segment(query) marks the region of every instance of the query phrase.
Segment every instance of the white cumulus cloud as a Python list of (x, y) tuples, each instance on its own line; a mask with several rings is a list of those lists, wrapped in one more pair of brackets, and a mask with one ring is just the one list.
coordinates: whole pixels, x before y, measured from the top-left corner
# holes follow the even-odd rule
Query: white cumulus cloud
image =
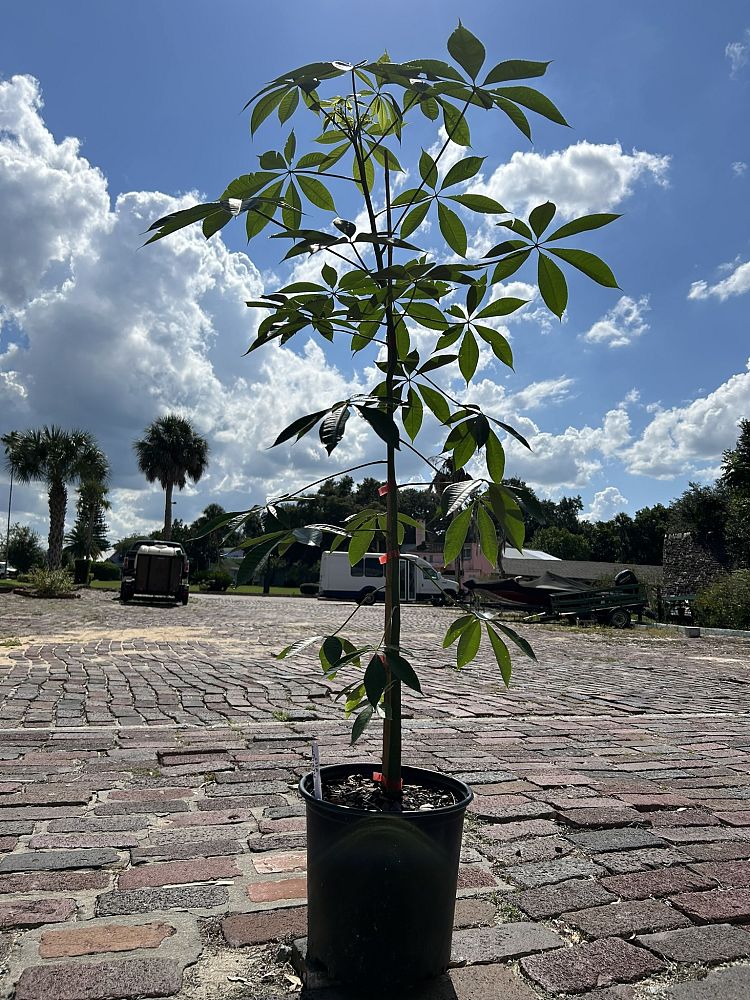
[(725, 55), (730, 64), (730, 75), (734, 77), (738, 75), (739, 71), (746, 65), (750, 59), (750, 27), (744, 31), (743, 39), (727, 43), (725, 50)]
[(582, 336), (583, 340), (590, 343), (603, 343), (612, 348), (627, 346), (649, 329), (649, 325), (644, 319), (644, 314), (649, 308), (649, 296), (643, 296), (636, 300), (628, 296), (622, 296), (615, 305)]
[(703, 300), (713, 297), (723, 301), (733, 296), (740, 295), (750, 291), (750, 261), (745, 261), (723, 266), (729, 272), (728, 276), (713, 284), (703, 280), (693, 282), (688, 293), (688, 298), (692, 300)]
[(595, 212), (609, 211), (618, 206), (630, 193), (638, 180), (651, 180), (666, 186), (670, 157), (637, 150), (627, 154), (619, 143), (599, 144), (581, 141), (562, 150), (546, 154), (534, 152), (515, 152), (508, 162), (498, 167), (480, 190), (497, 200), (512, 212), (526, 214), (535, 206), (549, 199), (556, 204), (559, 213), (567, 218)]
[(604, 489), (595, 493), (588, 510), (580, 519), (592, 522), (608, 520), (628, 506), (628, 500), (621, 493), (617, 487), (609, 486)]

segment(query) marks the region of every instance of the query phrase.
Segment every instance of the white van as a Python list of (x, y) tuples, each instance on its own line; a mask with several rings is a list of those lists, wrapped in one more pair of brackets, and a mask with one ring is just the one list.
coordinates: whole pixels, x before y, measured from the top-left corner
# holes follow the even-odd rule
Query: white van
[[(385, 581), (385, 565), (380, 562), (380, 553), (368, 553), (357, 563), (350, 565), (348, 553), (344, 551), (322, 552), (320, 573), (319, 596), (327, 598), (354, 599), (362, 603), (370, 604), (382, 598)], [(414, 554), (402, 553), (400, 557), (400, 590), (401, 600), (406, 602), (428, 600), (437, 605), (445, 603), (444, 592), (454, 597), (458, 596), (459, 588), (455, 580), (447, 578), (436, 572), (429, 562)]]

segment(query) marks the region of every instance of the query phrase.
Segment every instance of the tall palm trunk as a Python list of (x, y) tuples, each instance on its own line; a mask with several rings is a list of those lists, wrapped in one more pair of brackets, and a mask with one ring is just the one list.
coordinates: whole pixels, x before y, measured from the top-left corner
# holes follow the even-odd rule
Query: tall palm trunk
[(48, 539), (48, 565), (50, 569), (57, 569), (61, 567), (64, 535), (64, 528), (67, 504), (67, 488), (61, 480), (53, 480), (49, 487), (48, 496), (50, 523)]
[(172, 505), (173, 483), (168, 480), (165, 489), (165, 508), (164, 519), (163, 540), (167, 541), (171, 540), (172, 522)]

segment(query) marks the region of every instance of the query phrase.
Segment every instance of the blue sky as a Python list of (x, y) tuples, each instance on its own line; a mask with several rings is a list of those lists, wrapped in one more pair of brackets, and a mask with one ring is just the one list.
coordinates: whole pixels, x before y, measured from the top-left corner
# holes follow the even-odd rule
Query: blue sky
[[(234, 508), (319, 475), (321, 453), (311, 444), (278, 454), (262, 450), (269, 431), (357, 385), (361, 375), (342, 350), (325, 357), (313, 341), (262, 362), (241, 358), (253, 327), (242, 300), (288, 275), (277, 266), (279, 241), (260, 240), (247, 248), (240, 227), (206, 247), (195, 237), (138, 252), (139, 232), (187, 191), (214, 196), (236, 175), (255, 168), (255, 155), (273, 146), (280, 133), (270, 125), (251, 146), (243, 102), (270, 77), (312, 59), (376, 58), (386, 47), (394, 59), (442, 55), (458, 16), (486, 45), (490, 64), (505, 58), (553, 59), (542, 85), (574, 127), (565, 130), (536, 118), (532, 146), (494, 115), (472, 129), (474, 152), (486, 156), (483, 187), (514, 210), (549, 196), (569, 213), (621, 211), (624, 218), (581, 244), (605, 256), (619, 278), (620, 291), (571, 280), (571, 306), (563, 324), (545, 318), (536, 300), (508, 328), (517, 360), (514, 374), (487, 362), (480, 372), (480, 398), (499, 416), (510, 416), (533, 440), (534, 456), (510, 452), (509, 468), (552, 496), (581, 493), (591, 517), (670, 500), (692, 480), (710, 481), (750, 406), (748, 307), (750, 300), (750, 13), (745, 2), (568, 2), (381, 3), (366, 13), (338, 0), (258, 6), (228, 0), (68, 4), (29, 2), (5, 11), (0, 51), (0, 432), (48, 422), (89, 426), (106, 447), (113, 466), (113, 534), (157, 525), (162, 497), (137, 475), (130, 444), (150, 419), (175, 407), (191, 416), (210, 441), (213, 459), (207, 478), (178, 498), (177, 513), (190, 520), (212, 499)], [(16, 516), (45, 529), (45, 496), (31, 487), (20, 492)], [(355, 429), (340, 461), (367, 461), (374, 453), (362, 430)], [(430, 147), (439, 137), (426, 120), (417, 125), (407, 148)]]

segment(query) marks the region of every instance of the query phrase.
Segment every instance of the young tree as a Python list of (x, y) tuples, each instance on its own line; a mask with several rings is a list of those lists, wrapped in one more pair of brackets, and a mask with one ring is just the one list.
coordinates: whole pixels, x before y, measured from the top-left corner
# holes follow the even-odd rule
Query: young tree
[(151, 483), (158, 480), (165, 493), (164, 524), (162, 539), (168, 542), (171, 538), (173, 489), (176, 485), (180, 491), (184, 488), (188, 479), (198, 483), (205, 471), (208, 463), (208, 443), (194, 429), (187, 419), (171, 414), (156, 419), (147, 427), (143, 438), (136, 441), (133, 446), (136, 453), (139, 469)]
[(8, 467), (21, 483), (43, 481), (48, 489), (49, 514), (48, 563), (50, 570), (61, 567), (68, 492), (67, 488), (71, 483), (89, 481), (105, 482), (109, 469), (107, 459), (90, 433), (82, 430), (67, 431), (54, 425), (16, 433), (6, 449)]
[(107, 488), (104, 483), (94, 480), (86, 480), (77, 489), (78, 496), (76, 504), (77, 514), (75, 524), (66, 538), (67, 543), (65, 551), (77, 559), (96, 560), (109, 546), (107, 535), (108, 528), (105, 519), (105, 513), (111, 506), (106, 497)]
[[(317, 645), (324, 670), (330, 675), (365, 662), (364, 674), (345, 688), (347, 714), (356, 713), (352, 736), (356, 740), (375, 715), (383, 719), (382, 788), (397, 799), (401, 785), (401, 684), (420, 691), (419, 679), (401, 643), (398, 549), (406, 526), (415, 522), (400, 510), (397, 459), (403, 449), (421, 455), (415, 444), (426, 415), (433, 415), (444, 437), (442, 449), (457, 474), (476, 456), (484, 460), (486, 475), (444, 488), (445, 516), (452, 519), (445, 536), (444, 561), (450, 564), (460, 552), (469, 531), (476, 531), (486, 556), (495, 564), (498, 556), (497, 524), (513, 545), (523, 545), (524, 523), (519, 490), (504, 484), (504, 434), (527, 443), (511, 426), (445, 386), (443, 369), (453, 365), (468, 387), (479, 365), (479, 341), (487, 344), (501, 364), (512, 365), (512, 351), (506, 338), (489, 322), (517, 311), (526, 302), (503, 290), (503, 282), (532, 258), (542, 299), (556, 316), (563, 317), (569, 295), (560, 260), (605, 286), (617, 287), (612, 271), (597, 256), (560, 242), (614, 221), (615, 214), (597, 214), (552, 225), (558, 209), (549, 201), (535, 207), (526, 220), (514, 217), (495, 199), (466, 187), (483, 167), (485, 158), (467, 154), (443, 171), (444, 158), (452, 143), (465, 149), (471, 145), (470, 115), (495, 112), (530, 137), (527, 109), (562, 125), (568, 124), (550, 99), (520, 81), (543, 76), (548, 63), (510, 60), (484, 71), (484, 45), (460, 23), (447, 42), (452, 62), (424, 58), (396, 64), (386, 55), (372, 63), (315, 62), (280, 75), (250, 100), (252, 134), (275, 112), (283, 126), (300, 110), (313, 114), (320, 130), (312, 150), (298, 154), (294, 130), (259, 158), (260, 170), (235, 178), (218, 200), (172, 214), (153, 223), (151, 243), (200, 220), (207, 239), (241, 215), (250, 240), (271, 226), (271, 238), (288, 241), (287, 261), (302, 256), (321, 261), (320, 277), (290, 283), (247, 304), (264, 312), (249, 352), (274, 343), (286, 344), (305, 329), (327, 341), (344, 338), (355, 355), (370, 350), (376, 378), (367, 391), (330, 403), (322, 401), (275, 436), (274, 446), (300, 439), (316, 428), (329, 456), (343, 438), (349, 418), (354, 415), (382, 441), (386, 514), (368, 507), (348, 518), (345, 529), (318, 524), (285, 528), (276, 512), (296, 499), (291, 493), (267, 502), (279, 527), (247, 542), (246, 574), (275, 551), (283, 553), (294, 543), (320, 544), (327, 532), (348, 546), (350, 563), (357, 563), (378, 533), (384, 539), (385, 605), (381, 639), (356, 645), (339, 630), (297, 642), (278, 655), (286, 656)], [(462, 667), (476, 656), (484, 631), (507, 684), (512, 669), (506, 638), (532, 656), (529, 644), (495, 617), (468, 607), (446, 632), (445, 647), (457, 642), (457, 666)], [(392, 175), (403, 171), (395, 147), (414, 133), (404, 125), (417, 113), (444, 126), (445, 138), (436, 155), (421, 149), (414, 185), (395, 192)], [(499, 226), (498, 241), (482, 257), (470, 257), (465, 219), (477, 214)], [(431, 254), (412, 241), (428, 215), (435, 219), (444, 245)], [(415, 326), (434, 340), (427, 351), (411, 337)], [(335, 186), (351, 210), (345, 219), (336, 212)], [(321, 91), (331, 83), (344, 89), (324, 97)], [(227, 514), (225, 523), (235, 525), (239, 517)]]

